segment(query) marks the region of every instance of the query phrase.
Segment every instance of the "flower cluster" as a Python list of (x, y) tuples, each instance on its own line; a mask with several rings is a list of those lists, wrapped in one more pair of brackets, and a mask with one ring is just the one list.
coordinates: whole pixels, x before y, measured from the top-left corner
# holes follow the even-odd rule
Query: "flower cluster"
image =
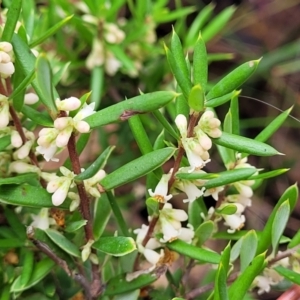
[(9, 77), (14, 73), (15, 69), (13, 63), (13, 49), (11, 44), (7, 42), (0, 42), (0, 74), (1, 78), (5, 78), (4, 79)]
[(181, 141), (182, 145), (185, 150), (191, 168), (190, 172), (192, 172), (196, 169), (202, 169), (209, 160), (210, 162), (208, 150), (212, 147), (212, 142), (210, 137), (215, 138), (220, 137), (222, 133), (219, 128), (220, 122), (216, 117), (215, 119), (213, 112), (209, 111), (205, 111), (201, 117), (197, 125), (193, 130), (193, 136), (189, 137), (187, 135), (187, 120), (185, 116), (180, 114), (176, 117), (175, 122), (180, 132), (181, 136)]
[[(88, 104), (90, 105), (84, 104), (82, 107), (74, 117), (61, 117), (57, 118), (54, 122), (54, 128), (45, 128), (40, 131), (38, 141), (37, 139), (38, 146), (36, 149), (39, 153), (43, 155), (46, 161), (52, 160), (53, 161), (59, 161), (54, 156), (58, 148), (64, 147), (67, 145), (72, 132), (76, 131), (82, 133), (87, 133), (90, 129), (89, 124), (82, 120), (94, 113), (94, 107), (95, 103)], [(57, 109), (67, 112), (77, 110), (81, 104), (80, 100), (74, 97), (73, 97), (60, 101), (56, 101)]]

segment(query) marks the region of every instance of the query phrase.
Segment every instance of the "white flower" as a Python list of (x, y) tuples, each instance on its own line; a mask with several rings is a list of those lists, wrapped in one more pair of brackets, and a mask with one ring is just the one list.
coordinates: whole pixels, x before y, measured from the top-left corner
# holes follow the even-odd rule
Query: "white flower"
[(269, 278), (268, 278), (264, 276), (257, 276), (254, 281), (253, 283), (257, 288), (258, 286), (258, 292), (256, 292), (260, 295), (266, 292), (267, 293), (269, 292), (271, 288), (270, 283), (271, 285)]
[(12, 130), (11, 133), (11, 145), (16, 148), (20, 148), (18, 147), (22, 146), (22, 139), (20, 135), (16, 130)]
[(26, 136), (27, 140), (19, 149), (15, 151), (13, 155), (14, 159), (18, 160), (19, 159), (24, 159), (29, 156), (29, 154), (31, 150), (33, 144), (35, 140), (35, 137), (33, 133), (29, 131), (26, 131), (25, 134), (25, 138)]
[(175, 189), (176, 188), (182, 191), (186, 194), (188, 198), (183, 200), (184, 203), (188, 203), (187, 202), (191, 203), (197, 199), (198, 198), (202, 196), (204, 192), (204, 188), (200, 189), (191, 181), (187, 180), (179, 180), (181, 181), (176, 181), (175, 185)]
[(191, 244), (195, 234), (193, 227), (190, 223), (189, 225), (188, 223), (187, 228), (183, 227), (180, 230), (180, 232), (178, 236), (178, 239), (182, 240), (189, 244)]
[[(223, 219), (224, 217), (225, 222), (224, 224), (231, 228), (227, 230), (229, 234), (230, 233), (234, 233), (237, 230), (241, 229), (243, 227), (246, 220), (244, 215), (241, 214), (244, 212), (245, 208), (242, 204), (238, 203), (233, 204), (235, 205), (237, 209), (235, 213), (230, 215), (222, 214)], [(220, 206), (220, 210), (223, 206), (223, 209), (227, 204), (225, 203), (224, 205)]]
[(78, 98), (74, 97), (69, 97), (71, 98), (67, 98), (63, 100), (61, 100), (57, 99), (56, 102), (57, 109), (61, 111), (71, 111), (75, 110), (79, 108), (81, 104), (81, 102)]
[(113, 44), (117, 44), (121, 43), (124, 39), (125, 37), (125, 33), (121, 30), (120, 30), (116, 24), (112, 23), (105, 23), (104, 26), (104, 31), (105, 29), (104, 36), (105, 40), (109, 43)]
[(105, 63), (105, 70), (108, 75), (112, 76), (116, 74), (116, 73), (122, 65), (122, 63), (114, 56), (112, 52), (108, 51), (106, 52)]
[(87, 192), (92, 196), (96, 198), (98, 198), (101, 196), (99, 191), (96, 186), (96, 184), (106, 176), (106, 172), (104, 170), (100, 169), (94, 176), (86, 180), (84, 180), (84, 185)]
[(208, 135), (213, 138), (217, 138), (221, 136), (222, 134), (221, 130), (217, 127), (219, 127), (221, 123), (218, 119), (214, 117), (214, 113), (211, 111), (205, 111), (201, 117), (199, 121), (197, 126), (193, 129), (196, 131), (200, 129), (205, 133)]
[(105, 58), (105, 52), (103, 44), (97, 37), (96, 39), (94, 39), (92, 47), (92, 50), (88, 56), (86, 61), (86, 65), (89, 70), (92, 70), (94, 67), (101, 66), (104, 64)]
[(155, 198), (158, 202), (163, 203), (167, 202), (169, 200), (173, 197), (171, 194), (167, 195), (168, 191), (168, 182), (171, 176), (171, 174), (164, 174), (157, 185), (154, 192), (150, 188), (148, 191), (151, 197)]
[(39, 229), (45, 230), (49, 228), (50, 220), (48, 213), (49, 209), (47, 208), (42, 208), (38, 214), (38, 215), (31, 214), (33, 221), (30, 225), (36, 228), (41, 228)]
[(205, 198), (206, 196), (210, 196), (211, 195), (214, 199), (214, 200), (218, 201), (219, 195), (220, 192), (224, 190), (224, 187), (222, 186), (218, 187), (209, 189), (206, 190), (204, 194)]
[(32, 105), (38, 102), (39, 100), (39, 99), (37, 95), (33, 93), (26, 93), (24, 97), (24, 103), (27, 105)]
[(53, 193), (52, 197), (52, 201), (53, 205), (58, 206), (62, 204), (66, 198), (70, 187), (74, 186), (73, 180), (75, 176), (73, 172), (64, 167), (60, 167), (60, 172), (65, 176), (58, 177), (58, 176), (53, 180), (50, 181), (47, 186), (47, 190), (49, 193)]
[(156, 251), (149, 249), (145, 248), (143, 254), (148, 262), (154, 266), (158, 264), (158, 263), (164, 256), (164, 251), (162, 248), (158, 254)]
[(251, 206), (252, 205), (252, 201), (251, 199), (240, 194), (233, 194), (235, 195), (230, 195), (226, 196), (226, 201), (228, 202), (239, 203), (243, 205), (245, 207)]
[(10, 43), (6, 42), (0, 42), (0, 76), (5, 79), (13, 74), (15, 70), (14, 66), (12, 62), (13, 59), (12, 46)]
[(56, 139), (59, 133), (58, 129), (52, 128), (43, 128), (39, 133), (39, 137), (37, 141), (38, 147), (36, 147), (37, 152), (38, 152), (43, 155), (46, 161), (50, 161), (50, 160), (54, 161), (58, 161), (58, 159), (53, 158), (57, 150)]
[[(8, 98), (5, 96), (0, 94), (0, 129), (6, 128), (9, 122), (9, 105)], [(1, 74), (1, 70), (0, 68), (0, 72)], [(1, 63), (0, 65), (1, 67)]]
[(160, 212), (159, 217), (159, 224), (161, 228), (162, 234), (163, 232), (163, 238), (159, 240), (161, 241), (159, 242), (165, 243), (171, 240), (176, 239), (180, 235), (181, 223), (183, 221), (187, 221), (188, 217), (187, 213), (183, 210), (179, 209), (173, 209), (171, 204), (170, 203), (166, 203), (163, 208)]
[(15, 162), (11, 162), (9, 166), (9, 172), (12, 173), (18, 173), (20, 174), (32, 172), (35, 173), (40, 173), (40, 169), (37, 166), (31, 165), (27, 163), (20, 161), (13, 161)]
[(69, 209), (71, 212), (76, 210), (79, 207), (80, 203), (80, 198), (78, 194), (73, 192), (68, 192), (68, 196), (72, 201), (70, 205)]
[(154, 238), (150, 238), (145, 247), (141, 245), (144, 239), (145, 238), (149, 228), (149, 226), (143, 224), (141, 227), (142, 228), (138, 228), (133, 231), (136, 235), (137, 233), (136, 242), (137, 248), (139, 252), (143, 253), (145, 248), (154, 250), (155, 249), (160, 248), (162, 245)]
[(91, 248), (94, 242), (94, 240), (89, 240), (83, 247), (83, 249), (81, 253), (82, 261), (85, 262), (89, 257), (91, 253)]

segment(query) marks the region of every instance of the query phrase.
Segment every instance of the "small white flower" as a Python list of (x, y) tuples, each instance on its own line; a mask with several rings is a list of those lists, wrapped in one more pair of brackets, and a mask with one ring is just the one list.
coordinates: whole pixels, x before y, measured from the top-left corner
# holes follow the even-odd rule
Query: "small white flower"
[(197, 126), (193, 129), (196, 131), (199, 129), (203, 130), (202, 131), (208, 135), (213, 138), (217, 138), (221, 136), (222, 134), (221, 130), (217, 127), (219, 127), (221, 123), (218, 119), (214, 117), (214, 113), (211, 111), (205, 111), (201, 117), (199, 121)]
[(32, 105), (38, 102), (39, 100), (39, 99), (37, 95), (33, 93), (26, 93), (24, 97), (24, 103), (27, 105)]
[(50, 181), (47, 186), (47, 190), (49, 193), (53, 193), (52, 197), (52, 201), (53, 205), (58, 206), (62, 204), (66, 198), (70, 188), (74, 185), (73, 180), (75, 176), (73, 172), (64, 167), (60, 167), (60, 170), (63, 175), (64, 176), (58, 177), (58, 176), (53, 180)]
[(104, 64), (105, 58), (105, 52), (103, 44), (98, 38), (94, 39), (92, 47), (92, 50), (88, 56), (86, 62), (86, 67), (90, 70), (92, 70), (94, 67), (101, 66)]
[(71, 111), (75, 110), (79, 108), (81, 104), (81, 102), (78, 98), (74, 97), (70, 97), (63, 100), (56, 100), (56, 105), (58, 109), (58, 110), (63, 111)]
[(188, 198), (183, 200), (184, 203), (188, 203), (187, 202), (191, 203), (197, 199), (198, 198), (202, 196), (204, 192), (204, 188), (200, 189), (191, 181), (187, 180), (179, 180), (181, 181), (176, 181), (175, 186), (176, 188), (180, 190), (186, 194)]
[[(8, 98), (5, 96), (0, 94), (0, 129), (6, 128), (9, 122), (9, 115), (10, 117), (9, 110), (9, 105)], [(1, 65), (0, 63), (0, 67), (1, 69)], [(0, 68), (0, 72), (1, 74), (1, 70)]]
[(11, 145), (16, 148), (20, 148), (18, 147), (22, 146), (22, 139), (20, 135), (16, 130), (12, 130), (11, 133)]
[(169, 200), (173, 197), (171, 194), (167, 195), (168, 191), (168, 183), (171, 176), (171, 174), (164, 174), (157, 185), (154, 192), (150, 188), (148, 191), (151, 197), (155, 198), (158, 202), (163, 203), (167, 202)]
[(40, 173), (40, 169), (37, 166), (31, 165), (27, 163), (20, 161), (14, 161), (13, 163), (12, 161), (9, 167), (9, 172), (12, 173), (18, 173), (20, 174), (33, 172), (34, 173)]
[(45, 230), (49, 228), (50, 220), (48, 213), (49, 209), (47, 208), (42, 208), (38, 214), (38, 215), (31, 214), (33, 221), (30, 225), (36, 228), (41, 228), (39, 229)]
[(54, 161), (58, 161), (58, 159), (53, 158), (57, 150), (56, 139), (59, 133), (58, 129), (52, 128), (43, 128), (39, 133), (39, 137), (37, 141), (38, 147), (36, 147), (37, 152), (38, 152), (43, 155), (46, 161), (50, 161), (50, 160)]
[(210, 196), (211, 195), (214, 199), (214, 200), (218, 201), (219, 195), (220, 192), (224, 190), (224, 187), (222, 186), (218, 187), (209, 189), (206, 190), (204, 194), (205, 198), (206, 196)]
[(15, 71), (15, 70), (14, 66), (12, 62), (7, 62), (9, 63), (0, 63), (0, 76), (5, 79), (6, 78), (10, 77)]
[(71, 212), (76, 210), (79, 206), (80, 204), (80, 198), (78, 194), (73, 192), (68, 192), (68, 196), (72, 201), (70, 205), (70, 208), (69, 209)]
[(258, 286), (258, 295), (260, 295), (266, 292), (267, 293), (271, 290), (270, 282), (269, 278), (268, 278), (264, 276), (257, 276), (254, 281), (253, 283), (257, 288)]
[(98, 198), (101, 196), (96, 184), (106, 176), (106, 172), (105, 171), (101, 169), (92, 177), (86, 180), (84, 180), (84, 185), (87, 192), (92, 196), (96, 198)]
[[(246, 220), (245, 216), (241, 214), (244, 212), (245, 208), (242, 204), (238, 203), (233, 204), (235, 205), (237, 209), (235, 213), (230, 215), (222, 214), (223, 219), (224, 217), (225, 222), (224, 224), (229, 227), (231, 228), (227, 230), (229, 234), (230, 233), (234, 233), (237, 230), (241, 229), (243, 227)], [(223, 206), (223, 208), (229, 204), (225, 203), (224, 205), (220, 206), (220, 210)]]
[(94, 240), (89, 240), (83, 247), (81, 254), (82, 260), (84, 262), (88, 259), (91, 253), (91, 248), (94, 242)]
[(187, 228), (183, 227), (180, 230), (180, 232), (178, 236), (178, 239), (182, 240), (189, 244), (191, 244), (195, 234), (193, 227), (190, 223), (189, 225), (188, 223)]
[(164, 257), (164, 251), (162, 248), (158, 254), (156, 251), (149, 249), (145, 248), (143, 254), (148, 262), (154, 266)]

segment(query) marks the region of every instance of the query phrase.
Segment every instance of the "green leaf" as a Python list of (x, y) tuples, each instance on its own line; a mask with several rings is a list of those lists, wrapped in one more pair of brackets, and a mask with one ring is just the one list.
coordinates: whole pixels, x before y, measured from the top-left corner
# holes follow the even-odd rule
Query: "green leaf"
[(35, 77), (35, 74), (34, 69), (32, 72), (28, 73), (28, 75), (23, 79), (21, 83), (16, 86), (13, 91), (8, 98), (9, 99), (13, 99), (23, 91), (27, 88), (27, 87), (32, 81)]
[(204, 93), (202, 88), (199, 83), (191, 89), (188, 99), (188, 103), (189, 105), (194, 111), (199, 112), (203, 111), (204, 103)]
[(37, 58), (36, 63), (36, 76), (37, 84), (39, 88), (41, 94), (43, 95), (41, 100), (46, 106), (46, 107), (50, 109), (50, 111), (57, 112), (53, 91), (52, 76), (50, 65), (46, 56), (46, 55), (42, 54)]
[(300, 274), (295, 272), (292, 270), (286, 268), (282, 266), (276, 266), (274, 269), (281, 275), (287, 279), (288, 280), (298, 285), (300, 285)]
[(199, 35), (199, 32), (212, 15), (216, 4), (210, 3), (209, 4), (203, 7), (199, 13), (190, 26), (185, 39), (185, 43), (186, 47), (189, 47), (194, 45)]
[(238, 135), (240, 134), (239, 108), (239, 101), (238, 97), (239, 95), (239, 91), (238, 91), (231, 97), (230, 108), (232, 122), (231, 120), (231, 133)]
[(289, 200), (285, 200), (279, 207), (276, 211), (276, 212), (272, 226), (272, 243), (273, 253), (275, 254), (280, 238), (283, 233), (289, 218), (290, 213), (290, 209)]
[(98, 66), (93, 68), (91, 78), (90, 88), (92, 92), (91, 97), (91, 102), (95, 102), (95, 107), (96, 109), (100, 106), (101, 102), (101, 98), (103, 90), (104, 80), (104, 73), (103, 66)]
[(299, 245), (300, 243), (300, 231), (299, 229), (295, 235), (294, 235), (292, 239), (289, 243), (287, 247), (289, 249), (293, 248)]
[(200, 34), (194, 48), (193, 63), (193, 73), (194, 85), (198, 85), (199, 84), (202, 89), (203, 92), (205, 92), (206, 88), (208, 74), (208, 70), (207, 53), (205, 44), (202, 38), (201, 34)]
[(227, 279), (227, 275), (230, 269), (230, 260), (231, 246), (231, 242), (229, 242), (222, 252), (221, 255), (221, 262), (223, 265), (225, 271), (225, 275)]
[(95, 201), (94, 210), (94, 214), (93, 231), (95, 240), (97, 241), (103, 233), (110, 218), (111, 212), (111, 207), (106, 193), (102, 193), (100, 198), (99, 198)]
[(198, 200), (190, 202), (189, 201), (188, 208), (188, 223), (192, 225), (194, 229), (195, 228), (199, 228), (197, 227), (203, 222), (202, 218), (199, 217), (201, 213), (202, 211), (203, 213), (203, 208), (201, 207), (203, 202), (203, 198), (198, 199)]
[(23, 241), (18, 238), (9, 238), (5, 239), (0, 239), (0, 249), (3, 248), (11, 248), (9, 249), (14, 248), (23, 247), (24, 245), (24, 241)]
[(87, 220), (78, 220), (80, 221), (70, 222), (68, 223), (65, 229), (66, 232), (74, 232), (78, 230), (87, 224)]
[(23, 251), (25, 251), (24, 253), (22, 265), (22, 272), (20, 278), (20, 285), (21, 287), (25, 287), (28, 283), (30, 279), (32, 276), (32, 272), (34, 265), (34, 252), (26, 249)]
[(189, 94), (192, 87), (192, 84), (190, 78), (186, 76), (184, 70), (181, 70), (173, 54), (168, 48), (166, 45), (164, 45), (167, 58), (170, 68), (176, 80), (182, 91), (185, 98), (188, 99)]
[(230, 19), (234, 12), (235, 12), (236, 8), (235, 6), (229, 6), (216, 16), (214, 19), (209, 22), (207, 26), (203, 29), (202, 34), (204, 41), (207, 42), (210, 40), (223, 29)]
[(128, 120), (129, 125), (135, 139), (140, 150), (142, 154), (145, 154), (150, 152), (153, 151), (153, 148), (146, 131), (143, 125), (139, 116), (135, 115)]
[(50, 239), (59, 247), (67, 253), (71, 255), (76, 257), (80, 257), (80, 253), (77, 246), (76, 246), (71, 242), (64, 236), (62, 234), (55, 230), (51, 229), (46, 229), (45, 232)]
[(6, 136), (0, 138), (0, 151), (2, 151), (11, 144), (11, 137), (10, 135), (6, 135)]
[(65, 63), (61, 66), (60, 67), (53, 75), (52, 82), (53, 80), (53, 85), (56, 86), (60, 81), (65, 73), (68, 69), (71, 63), (72, 62), (69, 62)]
[(220, 259), (220, 255), (218, 253), (202, 248), (197, 247), (180, 240), (176, 240), (174, 241), (166, 244), (167, 248), (168, 248), (181, 254), (184, 255), (201, 262), (206, 262), (210, 263), (215, 264), (219, 263)]
[(228, 296), (227, 285), (227, 277), (225, 269), (223, 263), (221, 262), (218, 267), (217, 273), (216, 276), (215, 285), (214, 296), (214, 300), (229, 300)]
[(111, 255), (119, 257), (119, 256), (123, 256), (130, 253), (135, 250), (136, 250), (136, 245), (134, 240), (130, 237), (116, 236), (118, 237), (102, 237), (96, 242), (92, 245), (93, 248), (105, 253)]
[(115, 146), (108, 146), (95, 161), (84, 171), (75, 177), (75, 180), (85, 180), (90, 178), (94, 176), (99, 170), (103, 169), (106, 164), (109, 157), (112, 151), (114, 150)]
[(31, 48), (35, 47), (43, 42), (48, 38), (53, 35), (61, 28), (71, 19), (72, 19), (73, 15), (72, 15), (70, 16), (69, 16), (57, 23), (56, 24), (41, 35), (35, 40), (31, 42), (29, 46)]
[(281, 127), (281, 126), (289, 115), (293, 107), (290, 108), (282, 113), (277, 117), (262, 130), (255, 138), (255, 140), (259, 141), (264, 142), (270, 138), (273, 134), (273, 133), (277, 131), (277, 129)]
[(19, 17), (22, 5), (22, 0), (16, 0), (12, 1), (7, 13), (6, 17), (7, 21), (5, 24), (1, 38), (1, 41), (5, 41), (10, 42), (14, 33)]
[(153, 15), (153, 21), (156, 23), (165, 23), (174, 21), (184, 17), (185, 16), (190, 14), (196, 10), (196, 8), (192, 7), (182, 7), (181, 9), (173, 10), (174, 11), (164, 10), (160, 10)]
[(252, 261), (251, 265), (246, 268), (233, 283), (229, 288), (228, 292), (229, 298), (231, 300), (238, 300), (243, 299), (243, 298), (249, 289), (256, 276), (260, 274), (265, 267), (266, 266), (265, 253), (262, 253), (254, 258)]
[(243, 180), (247, 180), (250, 176), (257, 172), (258, 171), (254, 168), (238, 168), (240, 169), (228, 170), (230, 171), (221, 172), (219, 173), (219, 177), (212, 179), (208, 180), (203, 186), (207, 189), (213, 188), (226, 185)]
[(162, 107), (174, 99), (177, 95), (176, 93), (167, 91), (161, 91), (152, 93), (143, 94), (118, 103), (111, 106), (103, 109), (92, 115), (86, 118), (85, 121), (93, 128), (109, 124), (126, 120), (133, 116), (137, 114), (141, 114), (153, 111)]
[(266, 179), (279, 176), (280, 175), (285, 173), (291, 169), (277, 169), (279, 170), (270, 171), (266, 172), (251, 176), (249, 179), (249, 180)]
[(132, 280), (126, 280), (126, 275), (122, 274), (115, 277), (109, 280), (106, 285), (106, 288), (104, 292), (104, 296), (111, 296), (121, 294), (135, 290), (150, 285), (159, 278), (161, 274), (143, 274)]
[(137, 289), (136, 290), (122, 294), (118, 295), (117, 294), (114, 298), (114, 300), (137, 300), (139, 299), (140, 291), (141, 290)]
[(28, 174), (23, 174), (15, 176), (16, 177), (0, 178), (0, 185), (14, 184), (18, 184), (29, 183), (33, 181), (31, 180), (36, 180), (38, 179), (38, 175), (35, 173), (26, 173)]
[(222, 208), (216, 209), (216, 212), (219, 214), (227, 215), (231, 215), (234, 214), (237, 210), (237, 206), (234, 204), (225, 204), (227, 205)]
[(202, 223), (195, 231), (195, 236), (198, 240), (197, 241), (197, 246), (199, 247), (203, 245), (206, 241), (212, 237), (215, 227), (214, 222), (213, 222), (209, 220)]
[(220, 80), (209, 92), (206, 97), (209, 103), (209, 100), (223, 96), (235, 90), (239, 87), (253, 74), (256, 69), (258, 65), (260, 60), (254, 60), (245, 63), (235, 69), (230, 73)]
[(21, 276), (17, 277), (17, 278), (12, 285), (10, 291), (11, 293), (15, 292), (20, 292), (30, 288), (38, 283), (54, 268), (55, 264), (55, 262), (49, 258), (45, 258), (35, 264), (32, 273), (32, 275), (28, 283), (24, 286), (21, 285)]
[(268, 219), (263, 231), (259, 237), (259, 241), (257, 250), (257, 254), (261, 253), (267, 250), (271, 244), (272, 240), (272, 230), (275, 217), (276, 214), (280, 206), (287, 200), (289, 201), (290, 211), (291, 212), (292, 212), (296, 204), (298, 197), (298, 188), (296, 184), (291, 186), (283, 193), (283, 194), (276, 205)]
[(25, 241), (27, 236), (26, 237), (26, 232), (25, 225), (22, 224), (19, 218), (15, 212), (9, 208), (5, 206), (4, 210), (4, 214), (6, 218), (6, 220), (10, 226), (10, 227), (19, 238), (20, 240)]
[(237, 97), (241, 92), (241, 90), (235, 91), (237, 90), (235, 90), (231, 92), (219, 97), (217, 97), (213, 99), (206, 101), (205, 102), (205, 107), (209, 107), (213, 108), (221, 105), (227, 102), (235, 97)]
[[(165, 129), (174, 139), (178, 140), (180, 137), (178, 133), (176, 132), (172, 126), (165, 117), (159, 110), (157, 110), (152, 112), (153, 114), (156, 118), (162, 125)], [(176, 102), (177, 100), (179, 98), (176, 98)], [(184, 100), (185, 102), (187, 101), (185, 100)]]
[(282, 153), (280, 153), (272, 147), (264, 143), (248, 138), (231, 134), (224, 132), (222, 132), (222, 134), (220, 138), (212, 138), (212, 141), (218, 145), (219, 145), (242, 152), (248, 153), (253, 155), (262, 156), (267, 156), (278, 155)]
[(257, 245), (258, 242), (257, 237), (255, 230), (249, 230), (247, 234), (242, 237), (242, 241), (240, 255), (240, 271), (242, 272), (247, 268), (254, 258), (256, 253)]
[(22, 108), (22, 112), (26, 117), (34, 122), (39, 125), (41, 125), (47, 127), (53, 127), (53, 121), (49, 114), (45, 112), (40, 112), (28, 106), (24, 105)]
[(143, 176), (154, 170), (159, 167), (172, 157), (175, 153), (176, 149), (168, 147), (163, 149), (156, 150), (140, 157), (122, 166), (118, 169), (108, 175), (100, 181), (100, 185), (101, 184), (105, 190), (110, 190), (124, 184), (134, 180)]
[(183, 74), (186, 78), (189, 78), (189, 73), (185, 59), (185, 57), (180, 39), (179, 38), (173, 27), (172, 29), (171, 46), (171, 51), (175, 60), (177, 67), (180, 68)]
[[(47, 207), (51, 208), (54, 207), (52, 203), (51, 196), (44, 188), (33, 186), (26, 184), (21, 184), (19, 185), (4, 185), (0, 186), (0, 202), (13, 205), (20, 206), (26, 206), (39, 208), (43, 208)], [(67, 200), (58, 208), (63, 209), (69, 209), (70, 201)]]

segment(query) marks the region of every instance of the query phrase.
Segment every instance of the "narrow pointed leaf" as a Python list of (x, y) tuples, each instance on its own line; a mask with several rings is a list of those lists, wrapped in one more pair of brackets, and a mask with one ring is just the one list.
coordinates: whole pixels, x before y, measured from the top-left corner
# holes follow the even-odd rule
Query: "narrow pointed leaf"
[(59, 22), (45, 32), (35, 40), (30, 43), (30, 47), (32, 48), (35, 47), (43, 42), (48, 38), (53, 35), (69, 21), (73, 16), (72, 14), (71, 16), (69, 16)]
[(21, 285), (21, 276), (17, 277), (17, 278), (12, 285), (10, 291), (15, 293), (23, 291), (35, 285), (39, 282), (52, 270), (55, 265), (55, 262), (49, 258), (44, 258), (44, 259), (35, 264), (34, 269), (33, 267), (32, 275), (28, 283), (24, 286)]
[(300, 285), (300, 274), (295, 272), (292, 270), (286, 268), (282, 266), (276, 266), (274, 269), (281, 275), (287, 279), (288, 280), (298, 285)]
[(154, 170), (159, 167), (172, 157), (175, 153), (176, 149), (168, 147), (163, 149), (156, 150), (140, 157), (122, 166), (118, 169), (108, 175), (100, 181), (100, 185), (101, 184), (105, 190), (110, 190), (124, 184), (134, 180), (143, 176)]
[[(0, 186), (0, 202), (13, 205), (20, 206), (26, 206), (39, 208), (50, 207), (48, 208), (54, 207), (52, 203), (51, 196), (46, 190), (40, 187), (28, 185), (29, 184), (21, 184), (19, 185), (4, 185)], [(69, 209), (70, 201), (66, 201), (58, 208), (65, 209)]]
[(101, 169), (103, 169), (112, 151), (114, 150), (115, 146), (108, 146), (95, 161), (84, 171), (75, 177), (75, 180), (84, 180), (88, 179), (92, 177)]
[(44, 99), (43, 103), (48, 107), (51, 111), (56, 112), (57, 110), (55, 103), (55, 101), (53, 91), (52, 78), (52, 74), (49, 62), (45, 55), (41, 54), (37, 59), (36, 64), (36, 74), (37, 84), (41, 93), (42, 93), (42, 99)]
[(49, 229), (45, 230), (45, 232), (50, 239), (59, 247), (67, 253), (71, 255), (76, 257), (80, 257), (80, 253), (77, 246), (76, 246), (64, 236), (62, 234), (55, 230), (51, 229)]
[(213, 108), (221, 105), (227, 102), (233, 98), (234, 97), (238, 96), (240, 94), (241, 90), (237, 91), (235, 90), (231, 92), (226, 94), (219, 97), (214, 98), (210, 100), (206, 100), (205, 105), (205, 107), (209, 107)]
[(243, 299), (243, 298), (249, 289), (256, 276), (260, 274), (266, 265), (265, 255), (264, 253), (255, 257), (252, 262), (251, 265), (246, 268), (243, 273), (242, 272), (239, 276), (229, 288), (228, 292), (229, 298), (231, 300), (238, 300)]
[(205, 93), (206, 87), (208, 74), (208, 70), (207, 53), (205, 44), (202, 38), (201, 33), (198, 38), (194, 48), (193, 63), (193, 73), (194, 85), (198, 85), (198, 83)]
[(277, 169), (279, 170), (270, 171), (266, 172), (251, 176), (249, 179), (249, 180), (266, 179), (279, 176), (280, 175), (285, 173), (291, 169)]
[(237, 206), (233, 204), (229, 204), (224, 207), (220, 209), (216, 209), (216, 212), (223, 215), (231, 215), (235, 213), (236, 213), (237, 209)]
[(258, 171), (254, 168), (239, 168), (241, 169), (236, 169), (223, 172), (220, 172), (218, 178), (211, 179), (207, 181), (203, 186), (207, 189), (214, 188), (220, 186), (222, 186), (236, 182), (247, 179), (252, 175)]
[(175, 60), (177, 68), (179, 68), (183, 74), (186, 78), (189, 78), (189, 72), (186, 64), (184, 52), (183, 54), (183, 48), (180, 40), (173, 27), (172, 33), (171, 44), (171, 51)]
[(165, 245), (170, 249), (179, 253), (185, 256), (187, 256), (198, 261), (202, 262), (206, 262), (215, 264), (219, 263), (220, 259), (220, 255), (218, 253), (202, 248), (197, 247), (180, 240), (176, 240), (174, 241)]
[(105, 108), (90, 116), (84, 120), (93, 128), (117, 122), (124, 121), (137, 114), (141, 114), (151, 112), (164, 106), (175, 98), (177, 95), (176, 93), (167, 91), (152, 92), (154, 93), (143, 94), (118, 103), (109, 107)]
[(230, 108), (232, 123), (232, 129), (231, 133), (238, 135), (240, 134), (240, 130), (239, 110), (239, 98), (238, 100), (239, 91), (232, 96), (230, 104)]
[(110, 218), (111, 214), (111, 207), (106, 193), (103, 193), (100, 198), (99, 198), (95, 201), (94, 210), (94, 216), (93, 229), (94, 237), (96, 241), (100, 238), (103, 233)]
[(300, 230), (297, 231), (297, 232), (289, 243), (288, 246), (289, 249), (293, 248), (299, 245), (300, 245)]
[(272, 244), (273, 252), (274, 254), (276, 250), (281, 236), (282, 235), (288, 221), (288, 220), (290, 213), (290, 209), (289, 200), (285, 200), (279, 207), (275, 214), (273, 223), (272, 228)]
[(130, 253), (135, 250), (136, 250), (136, 245), (134, 240), (130, 237), (127, 237), (119, 236), (117, 237), (102, 237), (96, 242), (92, 245), (93, 248), (105, 253), (111, 255), (119, 257), (119, 256), (123, 256)]
[(259, 237), (259, 241), (257, 250), (257, 254), (261, 253), (265, 251), (271, 246), (272, 240), (272, 230), (275, 217), (276, 214), (280, 206), (287, 200), (289, 201), (290, 211), (291, 212), (292, 212), (296, 204), (298, 197), (298, 188), (296, 184), (291, 186), (283, 193), (283, 194), (276, 205), (268, 219), (263, 231)]
[(29, 119), (35, 122), (36, 124), (41, 125), (47, 127), (52, 127), (53, 125), (53, 121), (49, 114), (45, 112), (40, 112), (28, 106), (24, 105), (22, 109), (22, 113)]
[(254, 230), (250, 230), (242, 239), (242, 244), (241, 246), (240, 257), (241, 264), (240, 269), (242, 273), (246, 268), (247, 268), (254, 258), (256, 253), (257, 245), (258, 242), (256, 233)]
[(22, 0), (16, 0), (12, 1), (7, 13), (6, 17), (7, 21), (5, 24), (1, 38), (1, 41), (5, 41), (10, 42), (14, 33), (19, 17), (22, 5)]
[(66, 232), (74, 232), (78, 230), (87, 224), (87, 220), (78, 220), (80, 221), (70, 222), (69, 222), (65, 229)]
[(238, 88), (253, 74), (256, 69), (258, 65), (260, 60), (254, 60), (245, 63), (235, 69), (218, 82), (209, 92), (206, 97), (207, 101), (208, 100), (220, 97), (232, 92), (233, 91)]
[(25, 241), (26, 239), (26, 232), (25, 225), (22, 224), (19, 218), (15, 212), (9, 208), (5, 206), (4, 210), (4, 214), (6, 218), (7, 223), (9, 224), (11, 228), (19, 238), (20, 240)]
[(223, 263), (221, 262), (218, 267), (217, 273), (216, 276), (215, 285), (214, 296), (214, 300), (229, 300), (228, 296), (227, 285), (227, 278), (225, 269)]
[(203, 29), (202, 34), (204, 41), (207, 42), (210, 40), (223, 29), (232, 16), (236, 9), (236, 7), (234, 6), (229, 6), (220, 13), (209, 22), (207, 26)]
[(176, 80), (182, 91), (185, 98), (186, 99), (188, 99), (189, 94), (192, 87), (192, 84), (190, 78), (185, 75), (184, 71), (179, 68), (175, 58), (173, 54), (168, 48), (169, 47), (165, 46), (165, 51), (170, 68)]
[(290, 108), (282, 113), (277, 117), (262, 130), (255, 138), (255, 140), (263, 142), (267, 141), (277, 130), (277, 129), (281, 127), (281, 126), (289, 115), (293, 107)]
[(223, 132), (221, 137), (219, 138), (212, 139), (212, 140), (215, 144), (223, 146), (232, 149), (236, 150), (240, 152), (244, 152), (250, 154), (260, 156), (269, 156), (276, 155), (280, 154), (277, 150), (270, 146), (266, 144), (252, 139)]
[(34, 265), (34, 258), (33, 251), (28, 250), (26, 249), (23, 257), (22, 270), (22, 272), (20, 278), (20, 285), (21, 287), (25, 287), (28, 283), (30, 279), (32, 276), (32, 272)]

